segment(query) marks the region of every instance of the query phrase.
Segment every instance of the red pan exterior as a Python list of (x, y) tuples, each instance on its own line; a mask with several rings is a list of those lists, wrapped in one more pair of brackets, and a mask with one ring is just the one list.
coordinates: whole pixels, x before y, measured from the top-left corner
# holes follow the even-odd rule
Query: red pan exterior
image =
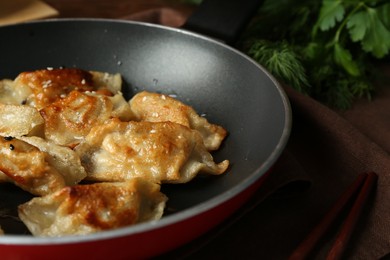
[(165, 253), (181, 246), (204, 234), (222, 222), (242, 206), (261, 185), (263, 183), (270, 172), (269, 172), (238, 195), (218, 206), (202, 213), (175, 223), (156, 229), (131, 235), (102, 240), (96, 240), (88, 242), (45, 245), (0, 245), (1, 259), (4, 260), (27, 259), (32, 260), (59, 259), (87, 259), (89, 258), (99, 260), (114, 259), (147, 259)]

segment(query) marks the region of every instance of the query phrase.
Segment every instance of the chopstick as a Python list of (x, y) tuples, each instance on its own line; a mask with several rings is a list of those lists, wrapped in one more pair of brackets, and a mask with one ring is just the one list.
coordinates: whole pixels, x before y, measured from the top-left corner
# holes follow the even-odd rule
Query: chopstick
[(359, 193), (357, 198), (342, 227), (326, 259), (339, 259), (341, 256), (347, 244), (359, 217), (363, 208), (367, 201), (367, 200), (377, 181), (378, 177), (374, 172), (369, 172), (362, 188)]
[(327, 260), (335, 259), (339, 259), (342, 255), (364, 206), (377, 181), (378, 175), (373, 172), (359, 174), (356, 179), (339, 198), (328, 212), (318, 224), (292, 253), (289, 258), (291, 260), (305, 259), (313, 249), (318, 242), (324, 235), (341, 212), (346, 206), (349, 201), (358, 193), (357, 197), (336, 238), (334, 243), (328, 253)]

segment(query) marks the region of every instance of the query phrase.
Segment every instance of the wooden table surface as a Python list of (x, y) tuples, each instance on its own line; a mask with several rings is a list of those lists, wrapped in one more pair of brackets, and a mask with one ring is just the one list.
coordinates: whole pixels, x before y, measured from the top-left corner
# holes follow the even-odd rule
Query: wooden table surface
[(170, 7), (188, 14), (193, 10), (193, 6), (185, 3), (180, 0), (43, 0), (48, 4), (57, 9), (60, 13), (59, 17), (65, 18), (66, 17), (82, 17), (105, 18), (117, 18), (129, 15), (130, 14), (160, 7)]

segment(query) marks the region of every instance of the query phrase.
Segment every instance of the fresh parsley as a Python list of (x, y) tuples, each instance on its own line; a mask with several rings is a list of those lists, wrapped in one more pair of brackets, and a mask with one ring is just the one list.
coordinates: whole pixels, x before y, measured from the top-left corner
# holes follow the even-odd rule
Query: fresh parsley
[[(390, 0), (324, 0), (320, 1), (306, 0), (297, 1), (289, 0), (265, 0), (258, 13), (244, 34), (238, 46), (241, 50), (245, 52), (265, 67), (278, 79), (290, 85), (299, 91), (307, 94), (333, 107), (344, 109), (348, 109), (357, 98), (370, 98), (374, 91), (373, 80), (376, 73), (372, 64), (375, 60), (383, 59), (389, 56), (390, 48)], [(189, 2), (199, 4), (201, 0), (183, 0)]]
[[(265, 66), (275, 76), (300, 91), (303, 89), (309, 95), (329, 105), (337, 108), (346, 109), (350, 107), (355, 99), (364, 97), (370, 99), (374, 91), (373, 82), (374, 73), (372, 63), (389, 55), (390, 47), (390, 1), (354, 0), (326, 0), (318, 1), (304, 0), (300, 1), (284, 0), (266, 0), (243, 39), (248, 54)], [(296, 66), (294, 73), (286, 75), (283, 70), (274, 70), (275, 64), (268, 65), (268, 63), (282, 63), (277, 66), (289, 66), (289, 61), (282, 58), (266, 62), (262, 59), (268, 54), (262, 53), (262, 49), (256, 47), (256, 42), (264, 42), (266, 39), (274, 44), (281, 42), (287, 42), (285, 48), (295, 53), (301, 66)], [(299, 87), (295, 84), (301, 78), (307, 78), (308, 87), (302, 82)], [(293, 76), (295, 81), (288, 77)]]

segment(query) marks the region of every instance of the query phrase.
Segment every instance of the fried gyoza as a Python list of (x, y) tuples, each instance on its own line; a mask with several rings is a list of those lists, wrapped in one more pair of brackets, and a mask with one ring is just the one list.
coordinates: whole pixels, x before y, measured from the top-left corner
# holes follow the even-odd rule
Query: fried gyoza
[(75, 185), (87, 176), (85, 170), (81, 165), (78, 155), (70, 148), (58, 146), (48, 142), (38, 137), (20, 137), (24, 140), (8, 137), (1, 137), (0, 140), (0, 180), (13, 182), (14, 184), (35, 195), (45, 195), (60, 189), (67, 185)]
[(220, 126), (209, 123), (206, 118), (199, 116), (193, 108), (167, 95), (143, 91), (135, 95), (130, 101), (131, 108), (138, 120), (144, 121), (157, 122), (169, 121), (184, 125), (198, 131), (202, 136), (206, 147), (209, 151), (218, 149), (221, 143), (227, 134), (226, 130)]
[(92, 86), (93, 84), (92, 77), (89, 72), (78, 69), (69, 69), (46, 69), (20, 73), (16, 78), (14, 82), (14, 87), (16, 91), (21, 90), (28, 95), (24, 97), (24, 104), (37, 108), (39, 110), (57, 100), (62, 96), (65, 96), (73, 90), (77, 89), (81, 91), (90, 91), (94, 90)]
[(58, 100), (42, 109), (40, 112), (45, 122), (45, 127), (44, 134), (46, 138), (53, 141), (58, 144), (71, 146), (80, 142), (89, 132), (92, 127), (98, 125), (103, 124), (108, 118), (117, 117), (124, 121), (129, 121), (132, 117), (132, 113), (128, 104), (121, 94), (117, 94), (112, 97), (98, 94), (94, 92), (86, 92), (72, 91), (67, 97)]
[(48, 160), (49, 155), (47, 153), (41, 152), (38, 148), (20, 140), (0, 137), (0, 171), (8, 177), (14, 184), (31, 193), (37, 195), (43, 195), (62, 188), (66, 185), (63, 177), (55, 168), (50, 166)]
[(63, 177), (65, 181), (65, 185), (69, 186), (78, 184), (81, 181), (87, 176), (85, 169), (81, 164), (79, 156), (70, 148), (58, 145), (50, 141), (37, 137), (31, 136), (33, 137), (20, 137), (20, 140), (24, 141), (38, 148), (39, 150), (48, 154), (47, 160), (51, 167), (54, 167)]
[(91, 71), (91, 72), (79, 69), (72, 68), (56, 69), (50, 68), (46, 69), (20, 73), (14, 81), (4, 80), (0, 86), (0, 93), (4, 94), (1, 99), (1, 103), (18, 105), (22, 104), (34, 107), (39, 110), (60, 98), (64, 97), (72, 91), (77, 90), (82, 92), (87, 91), (103, 91), (101, 93), (116, 94), (120, 88), (122, 83), (121, 78), (119, 74), (113, 74)]
[(88, 175), (87, 179), (98, 181), (123, 181), (135, 177), (141, 177), (159, 183), (185, 183), (194, 178), (200, 171), (211, 174), (221, 174), (227, 169), (229, 162), (226, 160), (218, 164), (214, 162), (212, 157), (205, 147), (202, 138), (198, 132), (182, 125), (171, 122), (122, 122), (114, 119), (105, 124), (93, 128), (86, 138), (74, 149), (79, 155)]
[(38, 198), (34, 198), (28, 202), (19, 206), (19, 216), (34, 236), (51, 236), (78, 235), (127, 226), (142, 222), (161, 219), (167, 198), (160, 191), (160, 185), (149, 182), (140, 178), (134, 178), (125, 182), (117, 183), (100, 183), (67, 187), (49, 195)]

